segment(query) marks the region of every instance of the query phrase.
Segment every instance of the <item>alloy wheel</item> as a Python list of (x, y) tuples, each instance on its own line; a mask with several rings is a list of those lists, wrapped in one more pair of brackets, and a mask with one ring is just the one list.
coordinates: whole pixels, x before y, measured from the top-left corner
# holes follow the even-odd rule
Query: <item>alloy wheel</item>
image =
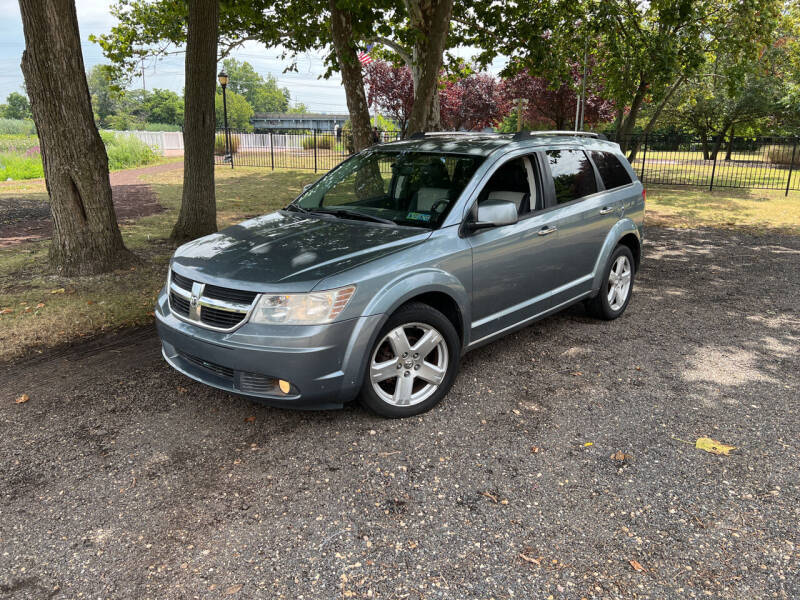
[(447, 372), (449, 361), (447, 344), (442, 334), (435, 328), (427, 324), (415, 322), (401, 325), (390, 331), (376, 347), (370, 362), (370, 382), (375, 393), (386, 403), (395, 406), (410, 406), (421, 403), (434, 394), (443, 381)]
[(608, 278), (607, 297), (610, 308), (614, 311), (619, 311), (625, 304), (630, 293), (632, 273), (631, 264), (627, 256), (623, 255), (618, 257), (612, 266)]

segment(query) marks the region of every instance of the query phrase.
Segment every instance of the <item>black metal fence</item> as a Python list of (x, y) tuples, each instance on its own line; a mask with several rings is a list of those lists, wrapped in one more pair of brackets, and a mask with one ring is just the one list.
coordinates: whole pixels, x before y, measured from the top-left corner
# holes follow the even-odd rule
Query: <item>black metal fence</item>
[[(762, 137), (758, 138), (735, 137), (731, 139), (707, 138), (685, 135), (632, 135), (621, 144), (625, 148), (640, 179), (646, 185), (691, 186), (762, 189), (789, 191), (800, 190), (800, 146), (797, 138)], [(223, 131), (218, 132), (215, 147), (215, 163), (221, 165), (313, 170), (317, 172), (327, 171), (352, 154), (352, 138), (349, 131), (294, 130), (282, 133), (249, 133), (230, 130), (227, 145)], [(398, 132), (378, 132), (378, 142), (394, 141), (400, 137)]]
[[(353, 153), (352, 135), (350, 131), (297, 130), (285, 132), (250, 133), (230, 130), (226, 147), (224, 132), (220, 130), (217, 134), (215, 145), (215, 163), (219, 165), (261, 167), (291, 169), (306, 169), (323, 172), (331, 169)], [(377, 135), (377, 143), (395, 141), (401, 136), (398, 132), (379, 131)]]
[(723, 139), (684, 135), (635, 135), (624, 139), (621, 145), (627, 152), (633, 166), (643, 183), (650, 185), (659, 184), (671, 186), (682, 185), (707, 187), (712, 191), (715, 187), (781, 190), (787, 194), (791, 190), (800, 190), (800, 148), (797, 138), (766, 137), (754, 138), (738, 137)]

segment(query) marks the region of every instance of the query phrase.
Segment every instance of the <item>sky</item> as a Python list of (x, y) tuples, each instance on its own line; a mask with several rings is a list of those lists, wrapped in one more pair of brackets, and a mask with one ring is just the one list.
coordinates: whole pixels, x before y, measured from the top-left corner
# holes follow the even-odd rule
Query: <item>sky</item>
[[(337, 73), (327, 80), (318, 78), (325, 71), (322, 53), (307, 53), (297, 57), (297, 72), (283, 73), (290, 61), (280, 59), (280, 48), (269, 48), (254, 42), (248, 42), (230, 54), (233, 58), (251, 63), (256, 71), (263, 75), (271, 74), (276, 77), (280, 86), (290, 90), (292, 104), (303, 103), (312, 112), (347, 113), (344, 91)], [(21, 56), (24, 49), (24, 36), (17, 0), (0, 0), (0, 102), (4, 101), (10, 92), (22, 90), (24, 80), (20, 67)], [(89, 41), (89, 35), (109, 32), (116, 22), (108, 9), (110, 2), (99, 0), (77, 0), (76, 4), (83, 55), (87, 72), (95, 65), (106, 61), (99, 46)], [(145, 65), (144, 76), (146, 89), (161, 88), (170, 89), (180, 93), (184, 84), (184, 58), (182, 53), (156, 61), (152, 60)], [(142, 78), (137, 76), (130, 84), (134, 87), (142, 87)], [(467, 48), (456, 53), (468, 57), (471, 53)], [(497, 72), (502, 65), (499, 61), (491, 70)]]

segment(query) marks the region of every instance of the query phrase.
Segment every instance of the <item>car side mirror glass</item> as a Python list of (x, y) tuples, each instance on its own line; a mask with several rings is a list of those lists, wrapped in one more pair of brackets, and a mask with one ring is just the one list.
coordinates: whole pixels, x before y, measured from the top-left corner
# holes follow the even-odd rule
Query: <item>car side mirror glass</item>
[(478, 205), (477, 217), (477, 221), (470, 223), (470, 229), (475, 230), (497, 227), (514, 224), (518, 222), (518, 209), (514, 202), (503, 200), (488, 200)]

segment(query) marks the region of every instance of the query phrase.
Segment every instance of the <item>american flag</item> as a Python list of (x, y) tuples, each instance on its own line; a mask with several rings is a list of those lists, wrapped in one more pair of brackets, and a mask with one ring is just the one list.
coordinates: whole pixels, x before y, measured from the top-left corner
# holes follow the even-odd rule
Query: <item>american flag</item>
[(357, 56), (359, 61), (363, 67), (369, 64), (375, 60), (368, 54), (374, 46), (374, 44), (370, 44), (366, 46), (366, 51), (360, 51)]

